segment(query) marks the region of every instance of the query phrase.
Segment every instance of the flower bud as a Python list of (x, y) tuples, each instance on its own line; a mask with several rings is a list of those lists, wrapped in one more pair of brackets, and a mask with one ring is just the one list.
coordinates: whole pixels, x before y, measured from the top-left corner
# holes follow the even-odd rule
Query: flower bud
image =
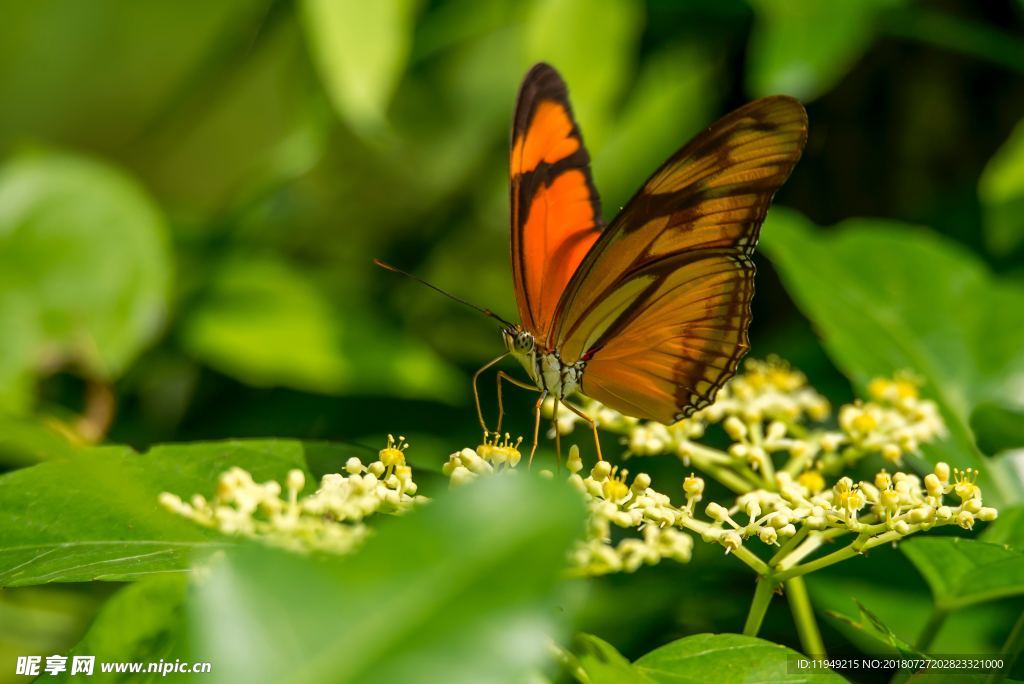
[(710, 518), (719, 522), (723, 522), (730, 517), (727, 509), (719, 504), (711, 501), (707, 506), (705, 510), (706, 513)]
[(630, 489), (637, 493), (642, 493), (648, 489), (651, 485), (651, 479), (649, 475), (645, 473), (638, 473), (634, 479)]
[(997, 509), (989, 507), (982, 507), (977, 514), (977, 519), (987, 522), (997, 519), (998, 515)]
[(591, 469), (591, 474), (592, 478), (599, 481), (605, 479), (610, 475), (612, 468), (611, 464), (606, 461), (600, 461)]
[(703, 479), (692, 474), (685, 478), (683, 484), (683, 489), (688, 499), (689, 498), (697, 498), (698, 501), (704, 490), (705, 484)]
[(572, 445), (569, 451), (567, 462), (567, 468), (569, 472), (575, 474), (581, 472), (583, 465), (578, 445)]
[(902, 451), (898, 445), (889, 442), (882, 447), (881, 452), (882, 457), (889, 461), (894, 462), (899, 461), (901, 456)]
[(738, 441), (745, 439), (748, 433), (747, 427), (740, 419), (735, 416), (730, 416), (723, 422), (723, 427), (731, 439)]
[(291, 469), (288, 473), (286, 483), (289, 490), (298, 491), (304, 487), (305, 483), (305, 475), (300, 469)]

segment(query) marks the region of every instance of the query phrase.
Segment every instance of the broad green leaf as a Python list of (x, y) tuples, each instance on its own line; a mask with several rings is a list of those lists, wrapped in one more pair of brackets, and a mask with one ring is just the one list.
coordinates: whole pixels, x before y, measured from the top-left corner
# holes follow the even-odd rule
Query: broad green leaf
[(1024, 120), (1015, 128), (1003, 145), (990, 160), (979, 180), (978, 191), (984, 212), (985, 239), (990, 250), (997, 255), (1009, 254), (1024, 241)]
[(833, 0), (827, 3), (816, 0), (750, 0), (756, 13), (748, 53), (747, 88), (752, 95), (759, 96), (786, 94), (809, 100), (824, 94), (844, 76), (867, 49), (875, 36), (877, 15), (902, 0)]
[(975, 406), (969, 417), (969, 424), (976, 437), (979, 448), (986, 453), (994, 454), (1018, 448), (1024, 445), (1024, 408), (1003, 406), (998, 403), (984, 401)]
[(573, 106), (588, 145), (599, 149), (605, 137), (609, 114), (631, 72), (633, 57), (644, 19), (641, 4), (625, 0), (544, 0), (532, 2), (527, 16), (524, 36), (526, 57), (529, 63), (541, 61), (549, 62), (560, 71), (568, 85)]
[(1018, 506), (1013, 508), (1000, 510), (998, 519), (986, 526), (978, 540), (992, 544), (1007, 545), (1019, 551), (1024, 551), (1024, 506)]
[(129, 178), (106, 163), (65, 154), (38, 152), (15, 157), (0, 168), (0, 323), (4, 323), (4, 340), (0, 345), (0, 399), (8, 408), (23, 409), (28, 403), (27, 375), (74, 362), (92, 376), (107, 381), (118, 377), (160, 330), (166, 315), (170, 275), (170, 257), (163, 217), (146, 192)]
[(583, 511), (579, 497), (561, 483), (521, 476), (489, 478), (455, 490), (380, 529), (359, 553), (343, 559), (312, 559), (265, 548), (240, 548), (199, 584), (191, 609), (196, 644), (205, 649), (204, 659), (217, 663), (211, 682), (481, 682), (517, 682), (546, 663), (549, 639), (563, 637), (566, 606), (560, 605), (558, 588), (566, 551), (582, 527)]
[(64, 460), (47, 462), (0, 476), (0, 587), (52, 582), (131, 579), (156, 572), (186, 569), (195, 556), (232, 543), (231, 539), (198, 526), (163, 509), (158, 502), (159, 493), (169, 491), (185, 498), (197, 493), (212, 497), (219, 474), (235, 465), (247, 469), (257, 481), (283, 480), (290, 468), (306, 469), (304, 444), (286, 440), (250, 440), (157, 446), (142, 455), (122, 447), (101, 447), (86, 449)]
[(0, 591), (0, 662), (13, 664), (18, 656), (29, 654), (50, 654), (63, 652), (71, 648), (82, 636), (106, 599), (105, 592), (96, 587), (85, 585), (49, 585), (40, 587), (29, 587)]
[(603, 640), (593, 635), (583, 634), (574, 639), (574, 652), (578, 658), (578, 664), (585, 678), (581, 677), (577, 674), (577, 679), (585, 684), (650, 684), (655, 681), (645, 676), (611, 645)]
[(235, 258), (222, 265), (201, 300), (183, 321), (181, 334), (185, 348), (194, 357), (227, 374), (256, 386), (281, 386), (326, 393), (358, 391), (447, 399), (462, 395), (466, 382), (416, 338), (384, 330), (372, 315), (345, 303), (340, 313), (313, 280), (285, 262), (276, 259), (255, 257), (246, 259)]
[(997, 544), (951, 537), (913, 538), (901, 544), (901, 549), (923, 576), (931, 589), (937, 607), (942, 610), (954, 610), (970, 605), (1024, 594), (1024, 551)]
[[(634, 667), (649, 680), (661, 684), (697, 683), (711, 681), (734, 682), (738, 681), (806, 682), (809, 674), (790, 669), (790, 662), (805, 657), (784, 646), (753, 637), (736, 634), (699, 634), (677, 640), (649, 652), (634, 662)], [(823, 683), (844, 682), (843, 678), (833, 672), (816, 670), (813, 679)]]
[(995, 475), (996, 463), (982, 459), (969, 424), (973, 408), (984, 401), (1019, 409), (1024, 376), (1024, 288), (993, 277), (972, 254), (935, 234), (888, 220), (851, 219), (825, 234), (795, 212), (775, 209), (764, 227), (762, 245), (778, 269), (789, 293), (818, 330), (828, 353), (841, 371), (863, 391), (871, 378), (908, 370), (924, 379), (923, 394), (937, 401), (950, 432), (948, 439), (924, 447), (929, 460), (979, 468), (982, 472), (981, 483), (992, 504), (1017, 500), (1021, 490), (1020, 478), (1008, 472)]
[[(897, 655), (900, 651), (894, 644), (894, 638), (905, 648), (917, 640), (933, 611), (933, 601), (927, 587), (914, 572), (908, 561), (897, 552), (887, 552), (876, 558), (877, 553), (858, 561), (857, 566), (839, 573), (828, 571), (807, 576), (808, 585), (816, 610), (862, 652), (873, 655)], [(958, 611), (948, 617), (929, 648), (929, 653), (944, 654), (996, 652), (1000, 646), (1013, 619), (1013, 607), (994, 604), (982, 604)], [(874, 616), (875, 620), (865, 619), (859, 609), (861, 605)]]
[(75, 451), (75, 447), (61, 434), (49, 426), (35, 419), (8, 415), (0, 413), (0, 465), (19, 467), (57, 458), (68, 458)]
[[(184, 621), (187, 578), (180, 574), (161, 574), (145, 578), (126, 586), (106, 602), (82, 639), (67, 654), (70, 658), (77, 655), (95, 656), (97, 662), (138, 662), (151, 663), (163, 660), (171, 663), (186, 655), (182, 638)], [(157, 673), (137, 674), (115, 673), (103, 674), (96, 665), (91, 681), (120, 682), (158, 681), (162, 676)], [(73, 676), (67, 671), (50, 681), (78, 681), (82, 675)]]
[(234, 258), (218, 268), (210, 285), (196, 308), (183, 323), (182, 340), (189, 353), (221, 371), (255, 385), (280, 385), (315, 391), (336, 391), (343, 386), (347, 364), (340, 351), (340, 333), (335, 323), (332, 307), (323, 294), (306, 276), (282, 261), (270, 258)]
[(337, 2), (333, 0), (303, 0), (300, 5), (304, 28), (315, 63), (335, 110), (358, 132), (371, 132), (383, 126), (388, 106), (405, 68), (411, 46), (416, 4), (415, 0), (381, 0), (374, 2)]
[(923, 657), (912, 645), (901, 638), (880, 619), (860, 602), (854, 599), (859, 614), (856, 620), (846, 614), (838, 612), (830, 612), (829, 616), (846, 624), (849, 628), (868, 635), (871, 639), (882, 642), (887, 650), (903, 657)]

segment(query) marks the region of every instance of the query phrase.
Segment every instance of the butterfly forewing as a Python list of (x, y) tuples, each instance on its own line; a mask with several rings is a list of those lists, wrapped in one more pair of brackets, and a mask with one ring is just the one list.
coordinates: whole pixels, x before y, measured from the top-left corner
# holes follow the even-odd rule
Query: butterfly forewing
[(647, 182), (596, 241), (567, 284), (556, 309), (552, 340), (564, 363), (587, 359), (582, 392), (632, 416), (671, 422), (709, 403), (723, 383), (732, 375), (746, 350), (754, 269), (750, 259), (773, 194), (788, 177), (806, 142), (806, 115), (801, 105), (791, 98), (775, 97), (755, 101), (724, 117), (677, 152)]
[(518, 306), (523, 327), (541, 341), (547, 338), (557, 305), (566, 285), (600, 234), (600, 210), (589, 167), (589, 158), (568, 103), (566, 86), (556, 71), (546, 64), (538, 64), (526, 76), (518, 98), (510, 150), (511, 232), (512, 265)]

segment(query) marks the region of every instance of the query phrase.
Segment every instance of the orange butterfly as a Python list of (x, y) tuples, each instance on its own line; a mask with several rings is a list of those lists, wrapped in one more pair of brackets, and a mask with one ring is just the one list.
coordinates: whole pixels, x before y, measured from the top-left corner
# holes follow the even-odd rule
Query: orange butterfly
[[(549, 394), (557, 403), (577, 390), (624, 414), (665, 423), (675, 422), (710, 404), (749, 347), (747, 337), (755, 269), (751, 257), (772, 197), (796, 165), (806, 141), (807, 121), (803, 107), (791, 97), (771, 97), (757, 100), (725, 116), (676, 152), (661, 166), (605, 229), (602, 225), (599, 199), (589, 170), (589, 158), (569, 105), (565, 84), (555, 69), (543, 62), (530, 69), (520, 89), (511, 142), (511, 254), (516, 296), (522, 324), (502, 330), (507, 351), (519, 358), (541, 394), (535, 425), (535, 449), (540, 403)], [(595, 421), (581, 415), (591, 426), (597, 438)]]
[(710, 404), (749, 347), (747, 338), (755, 268), (751, 258), (772, 196), (789, 176), (801, 154), (807, 135), (807, 115), (797, 100), (781, 96), (758, 99), (723, 117), (676, 152), (655, 172), (606, 228), (602, 224), (599, 200), (589, 169), (589, 157), (569, 105), (566, 85), (554, 68), (542, 62), (531, 69), (521, 85), (513, 126), (510, 157), (511, 259), (521, 325), (505, 324), (502, 334), (507, 351), (474, 374), (473, 384), (480, 424), (486, 429), (476, 388), (481, 373), (511, 354), (521, 361), (534, 385), (498, 372), (499, 432), (502, 412), (501, 380), (541, 392), (536, 405), (531, 462), (537, 446), (541, 403), (550, 396), (590, 423), (601, 459), (596, 422), (564, 400), (577, 390), (626, 415), (671, 424)]

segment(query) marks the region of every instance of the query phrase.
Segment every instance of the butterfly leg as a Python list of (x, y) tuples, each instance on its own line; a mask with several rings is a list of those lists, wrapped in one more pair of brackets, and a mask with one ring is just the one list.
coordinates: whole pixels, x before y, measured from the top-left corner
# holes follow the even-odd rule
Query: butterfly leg
[(590, 425), (593, 434), (598, 460), (603, 460), (597, 425), (595, 420), (570, 403), (566, 402), (565, 404), (571, 411), (584, 420)]
[(497, 372), (497, 389), (499, 413), (497, 428), (496, 432), (500, 433), (504, 412), (503, 404), (502, 381), (505, 380), (518, 387), (532, 391), (541, 391), (535, 386), (517, 379), (513, 377), (504, 371)]
[(560, 473), (561, 457), (561, 445), (560, 434), (557, 421), (560, 402), (556, 395), (554, 399), (552, 422), (556, 446), (556, 472)]
[[(479, 421), (484, 432), (488, 432), (485, 420), (483, 416), (478, 388), (478, 381), (481, 375), (487, 370), (508, 356), (507, 352), (489, 362), (473, 374), (472, 385), (475, 403)], [(498, 431), (500, 432), (501, 415), (500, 417), (501, 408), (500, 379), (498, 382), (499, 410)]]
[(532, 463), (538, 446), (539, 438), (539, 432), (541, 413), (541, 409), (543, 402), (547, 396), (547, 390), (541, 390), (541, 393), (535, 405), (535, 421), (532, 446), (528, 462), (528, 467), (532, 467)]

